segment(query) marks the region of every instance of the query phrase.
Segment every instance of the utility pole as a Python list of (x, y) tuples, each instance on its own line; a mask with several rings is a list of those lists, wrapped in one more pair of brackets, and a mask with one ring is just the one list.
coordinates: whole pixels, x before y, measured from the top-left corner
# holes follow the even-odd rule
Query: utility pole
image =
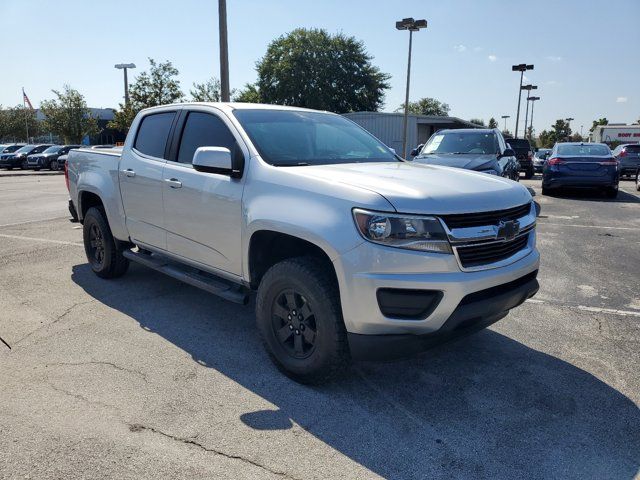
[(524, 138), (528, 137), (527, 136), (527, 132), (528, 116), (528, 111), (530, 96), (530, 91), (534, 89), (537, 89), (539, 87), (530, 84), (528, 85), (522, 86), (521, 89), (526, 90), (527, 90), (527, 97), (526, 112), (524, 126)]
[(409, 30), (410, 35), (409, 40), (407, 74), (406, 91), (404, 109), (403, 132), (403, 137), (402, 158), (407, 158), (407, 138), (408, 116), (409, 101), (410, 79), (412, 48), (412, 36), (413, 32), (427, 27), (427, 21), (423, 19), (419, 20), (415, 20), (412, 18), (404, 18), (403, 20), (396, 22), (396, 30)]
[(514, 134), (514, 138), (518, 138), (519, 116), (521, 100), (522, 85), (524, 73), (525, 71), (534, 69), (534, 65), (520, 64), (512, 66), (512, 71), (519, 71), (521, 74), (519, 88), (519, 92), (517, 112), (515, 130)]
[(227, 23), (226, 0), (218, 0), (219, 6), (219, 32), (220, 54), (220, 70), (221, 92), (221, 100), (224, 102), (230, 102), (229, 64), (228, 59), (228, 46)]
[(567, 123), (568, 130), (570, 130), (570, 122), (574, 120), (574, 118), (570, 117), (565, 119)]
[(533, 121), (534, 109), (535, 101), (540, 100), (540, 97), (534, 96), (535, 97), (530, 97), (531, 105), (531, 121), (529, 130), (530, 134), (529, 133), (529, 138), (531, 141), (533, 134)]

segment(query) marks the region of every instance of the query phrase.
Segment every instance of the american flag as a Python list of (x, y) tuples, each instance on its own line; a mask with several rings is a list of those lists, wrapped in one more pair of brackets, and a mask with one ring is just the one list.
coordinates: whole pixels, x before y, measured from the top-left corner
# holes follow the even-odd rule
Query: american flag
[(22, 90), (23, 94), (23, 102), (26, 106), (27, 104), (32, 111), (33, 109), (33, 107), (28, 97), (23, 88)]

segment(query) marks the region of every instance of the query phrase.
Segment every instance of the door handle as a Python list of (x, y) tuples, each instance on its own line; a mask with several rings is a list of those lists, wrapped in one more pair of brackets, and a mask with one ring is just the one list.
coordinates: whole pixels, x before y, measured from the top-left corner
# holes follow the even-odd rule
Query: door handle
[(124, 172), (125, 176), (130, 177), (135, 177), (135, 171), (134, 171), (131, 169), (126, 169)]
[(165, 179), (165, 182), (172, 188), (181, 188), (182, 186), (182, 182), (174, 178), (170, 178), (172, 179)]

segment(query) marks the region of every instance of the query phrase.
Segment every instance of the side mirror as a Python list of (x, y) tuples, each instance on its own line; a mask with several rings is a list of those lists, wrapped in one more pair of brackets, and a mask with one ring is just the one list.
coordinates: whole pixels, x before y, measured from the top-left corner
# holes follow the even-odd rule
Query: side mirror
[(503, 157), (510, 156), (516, 156), (516, 154), (514, 150), (510, 148), (506, 148), (508, 149), (505, 149), (501, 156)]
[(425, 144), (419, 144), (417, 147), (412, 150), (411, 150), (410, 154), (413, 158), (414, 157), (420, 154), (420, 152), (422, 149), (424, 145)]
[(227, 175), (233, 175), (233, 170), (231, 153), (228, 148), (220, 147), (214, 147), (207, 146), (197, 148), (194, 155), (192, 163), (195, 170), (203, 172)]

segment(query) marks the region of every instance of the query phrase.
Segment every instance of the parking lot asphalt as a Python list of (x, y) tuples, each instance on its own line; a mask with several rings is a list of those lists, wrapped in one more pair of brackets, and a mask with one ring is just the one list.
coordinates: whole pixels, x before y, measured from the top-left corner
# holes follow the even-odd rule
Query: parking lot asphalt
[(387, 478), (635, 478), (640, 470), (640, 198), (630, 181), (620, 183), (623, 190), (616, 201), (577, 192), (555, 197), (540, 196), (540, 178), (522, 182), (534, 188), (542, 209), (537, 233), (541, 259), (539, 294), (489, 329), (416, 358), (393, 363), (358, 363), (334, 383), (317, 387), (300, 386), (280, 374), (271, 363), (257, 338), (252, 307), (232, 304), (134, 264), (121, 280), (101, 280), (92, 274), (85, 260), (80, 227), (68, 220), (63, 177), (0, 177), (0, 335), (12, 348), (0, 344), (0, 478)]

